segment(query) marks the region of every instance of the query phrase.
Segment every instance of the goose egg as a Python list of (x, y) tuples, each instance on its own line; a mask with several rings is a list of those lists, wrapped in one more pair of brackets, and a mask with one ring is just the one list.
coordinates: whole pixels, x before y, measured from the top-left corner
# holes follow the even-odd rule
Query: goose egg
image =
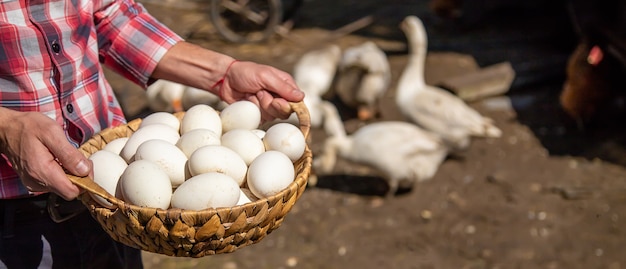
[(265, 147), (262, 140), (250, 130), (244, 129), (233, 129), (223, 134), (221, 140), (221, 145), (229, 148), (239, 154), (247, 165), (248, 165), (259, 155), (265, 151)]
[(207, 129), (211, 130), (220, 135), (222, 134), (222, 125), (219, 113), (212, 107), (208, 105), (202, 104), (197, 105), (193, 106), (186, 111), (181, 121), (180, 133), (184, 134), (189, 131), (195, 129)]
[(297, 161), (304, 153), (306, 145), (305, 139), (303, 134), (299, 128), (289, 123), (278, 123), (268, 128), (263, 139), (266, 150), (274, 150), (282, 152), (287, 155), (292, 162)]
[(229, 105), (222, 110), (220, 116), (222, 123), (223, 133), (235, 129), (255, 129), (259, 127), (261, 120), (261, 113), (259, 108), (253, 103), (249, 101), (242, 100), (234, 102)]
[[(118, 182), (127, 165), (124, 159), (120, 156), (110, 151), (104, 150), (99, 150), (88, 157), (93, 162), (93, 180), (110, 194), (121, 199), (121, 195), (117, 191)], [(113, 205), (101, 196), (91, 193), (90, 193), (94, 200), (104, 206), (111, 208)]]
[(126, 202), (134, 205), (155, 208), (168, 209), (170, 205), (172, 193), (172, 184), (167, 174), (154, 162), (147, 160), (138, 160), (129, 164), (121, 176), (119, 183), (121, 192)]
[(172, 208), (178, 208), (190, 210), (202, 210), (208, 208), (231, 207), (236, 205), (240, 198), (240, 192), (239, 185), (229, 176), (222, 173), (214, 172), (209, 172), (192, 177), (179, 186), (173, 193), (171, 203)]
[(178, 147), (182, 150), (187, 157), (190, 157), (193, 152), (197, 149), (204, 146), (211, 145), (221, 145), (221, 140), (220, 135), (211, 130), (207, 129), (195, 129), (187, 132), (183, 134), (177, 142), (176, 145)]
[(174, 129), (178, 132), (179, 132), (180, 126), (180, 120), (173, 114), (166, 112), (155, 112), (145, 117), (141, 122), (139, 128), (141, 128), (148, 125), (155, 124), (164, 124)]
[(172, 144), (176, 143), (180, 137), (179, 133), (170, 127), (166, 125), (162, 124), (151, 124), (138, 129), (129, 138), (125, 145), (121, 150), (120, 154), (126, 161), (128, 163), (132, 162), (136, 151), (139, 146), (144, 142), (148, 140), (155, 139), (160, 139), (168, 142)]
[(260, 129), (252, 129), (251, 131), (260, 138), (263, 139), (265, 135), (265, 131)]
[(119, 155), (122, 149), (125, 145), (129, 138), (127, 137), (119, 137), (121, 138), (117, 138), (107, 143), (102, 149), (105, 150), (112, 152)]
[(249, 166), (247, 174), (247, 184), (251, 192), (257, 197), (263, 198), (271, 196), (281, 191), (294, 181), (295, 177), (295, 170), (293, 164), (287, 155), (281, 152), (272, 150), (273, 151), (267, 151), (258, 156)]
[(251, 191), (247, 188), (241, 188), (240, 191), (240, 196), (239, 200), (236, 205), (241, 205), (252, 202), (258, 200), (258, 198), (254, 196)]
[(234, 151), (224, 146), (218, 145), (210, 145), (199, 148), (191, 154), (188, 163), (189, 172), (193, 176), (210, 172), (218, 172), (223, 173), (231, 177), (236, 181), (238, 185), (242, 185), (244, 183), (247, 169), (247, 166), (244, 160)]
[(186, 169), (187, 157), (179, 148), (172, 144), (163, 140), (154, 139), (143, 142), (137, 149), (134, 160), (149, 160), (154, 162), (159, 165), (162, 170), (166, 172), (171, 181), (173, 187), (177, 187), (184, 182), (186, 178), (185, 173)]

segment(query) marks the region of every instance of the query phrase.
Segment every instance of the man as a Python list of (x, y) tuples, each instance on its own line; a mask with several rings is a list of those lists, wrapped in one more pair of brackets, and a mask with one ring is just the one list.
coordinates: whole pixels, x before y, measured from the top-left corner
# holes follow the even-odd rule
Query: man
[(73, 215), (76, 202), (59, 206), (48, 204), (48, 193), (54, 193), (69, 201), (74, 200), (81, 191), (67, 179), (65, 172), (81, 176), (91, 175), (91, 163), (75, 148), (105, 128), (126, 123), (123, 113), (103, 73), (101, 65), (105, 65), (131, 81), (145, 87), (157, 79), (165, 79), (217, 93), (226, 103), (244, 99), (254, 102), (261, 108), (263, 119), (286, 118), (290, 112), (288, 102), (298, 102), (304, 97), (289, 74), (269, 66), (235, 60), (230, 57), (186, 42), (147, 13), (143, 7), (132, 0), (16, 0), (0, 2), (0, 127), (0, 207), (0, 260), (7, 268), (33, 268), (49, 266), (56, 268), (142, 268), (140, 252), (112, 241), (85, 211), (68, 220), (58, 223), (50, 219), (47, 208)]

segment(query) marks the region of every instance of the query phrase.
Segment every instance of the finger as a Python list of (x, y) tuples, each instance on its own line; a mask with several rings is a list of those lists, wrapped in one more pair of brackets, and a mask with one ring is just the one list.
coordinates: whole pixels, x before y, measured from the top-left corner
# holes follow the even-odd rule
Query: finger
[(60, 136), (50, 135), (42, 138), (42, 141), (59, 163), (72, 174), (78, 176), (88, 176), (91, 170), (91, 164), (86, 157), (66, 140), (65, 136)]
[(278, 73), (274, 78), (267, 86), (267, 90), (281, 97), (290, 102), (297, 102), (301, 101), (304, 97), (304, 93), (298, 88), (295, 82), (292, 77), (288, 74), (284, 72), (279, 70), (274, 71)]
[(259, 91), (258, 93), (257, 91), (255, 98), (258, 102), (259, 108), (260, 106), (262, 119), (264, 121), (270, 121), (276, 118), (276, 113), (275, 108), (271, 105), (273, 97), (267, 92), (265, 91)]
[(275, 97), (270, 94), (266, 92), (262, 94), (260, 102), (263, 105), (269, 116), (268, 120), (272, 120), (277, 118), (284, 119), (288, 117), (292, 112), (290, 104), (284, 99)]
[(33, 172), (31, 176), (24, 177), (23, 181), (30, 191), (51, 191), (56, 193), (60, 196), (67, 200), (70, 200), (76, 198), (80, 192), (79, 188), (70, 181), (59, 163), (54, 159), (50, 153), (41, 152), (39, 153), (45, 161), (38, 163), (35, 166), (28, 168)]
[(76, 198), (80, 193), (80, 189), (70, 181), (61, 166), (57, 164), (50, 164), (49, 167), (48, 174), (47, 172), (48, 187), (50, 191), (54, 192), (68, 201)]
[(271, 105), (277, 113), (276, 112), (275, 117), (282, 119), (286, 119), (292, 113), (292, 109), (290, 104), (285, 99), (279, 98), (274, 98), (272, 101)]
[(229, 84), (223, 82), (218, 92), (218, 96), (219, 96), (221, 100), (229, 104), (234, 102), (238, 100), (233, 96), (233, 92), (232, 88), (230, 88)]
[(246, 101), (247, 100), (253, 103), (258, 107), (261, 108), (259, 101), (259, 100), (256, 95), (249, 95), (246, 97)]

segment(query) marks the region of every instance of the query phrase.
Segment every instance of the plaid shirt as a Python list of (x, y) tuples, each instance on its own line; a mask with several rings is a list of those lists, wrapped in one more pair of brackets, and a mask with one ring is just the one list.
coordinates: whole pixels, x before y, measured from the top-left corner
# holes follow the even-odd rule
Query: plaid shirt
[[(124, 124), (125, 118), (110, 86), (104, 76), (101, 63), (133, 82), (146, 88), (150, 76), (157, 63), (170, 47), (182, 39), (147, 13), (143, 6), (130, 0), (0, 0), (0, 103), (3, 107), (20, 111), (38, 111), (57, 121), (63, 127), (70, 142), (77, 146), (106, 127)], [(0, 198), (14, 198), (28, 195), (28, 192), (3, 156), (0, 160)]]

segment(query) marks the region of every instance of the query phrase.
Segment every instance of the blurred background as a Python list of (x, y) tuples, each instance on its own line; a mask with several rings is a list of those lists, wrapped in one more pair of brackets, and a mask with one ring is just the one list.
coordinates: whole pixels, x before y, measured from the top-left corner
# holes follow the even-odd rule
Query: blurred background
[[(388, 185), (383, 177), (371, 168), (341, 160), (330, 174), (318, 175), (280, 227), (261, 242), (230, 253), (195, 259), (144, 253), (145, 268), (501, 268), (626, 268), (622, 251), (626, 246), (624, 224), (626, 216), (626, 161), (621, 94), (623, 70), (619, 57), (624, 37), (623, 20), (613, 14), (624, 10), (620, 1), (606, 1), (601, 13), (594, 14), (597, 7), (584, 1), (499, 1), (495, 0), (455, 1), (378, 1), (280, 0), (282, 18), (267, 36), (253, 42), (228, 40), (211, 19), (211, 1), (187, 0), (138, 0), (155, 16), (189, 41), (243, 60), (250, 60), (272, 65), (291, 73), (295, 64), (306, 52), (334, 43), (343, 49), (371, 40), (386, 53), (391, 69), (391, 85), (379, 104), (381, 115), (374, 121), (403, 120), (394, 103), (395, 85), (407, 62), (407, 39), (398, 26), (406, 16), (417, 15), (423, 22), (429, 35), (425, 74), (427, 83), (435, 85), (453, 76), (468, 75), (497, 64), (509, 63), (515, 78), (499, 92), (466, 102), (473, 108), (492, 119), (503, 132), (501, 138), (475, 138), (466, 150), (445, 160), (434, 177), (392, 197), (383, 197)], [(575, 119), (562, 108), (559, 97), (568, 78), (568, 63), (581, 43), (600, 46), (605, 57), (601, 64), (613, 63), (608, 69), (612, 76), (600, 76), (591, 68), (574, 69), (575, 78), (587, 78), (585, 90), (599, 91), (594, 86), (610, 80), (611, 94), (602, 100), (593, 116)], [(144, 116), (151, 112), (144, 90), (125, 81), (115, 74), (106, 72), (129, 119)], [(368, 124), (339, 107), (347, 133)], [(315, 128), (310, 144), (315, 156), (328, 134)], [(596, 101), (580, 89), (580, 100)], [(581, 56), (585, 61), (589, 47)]]

